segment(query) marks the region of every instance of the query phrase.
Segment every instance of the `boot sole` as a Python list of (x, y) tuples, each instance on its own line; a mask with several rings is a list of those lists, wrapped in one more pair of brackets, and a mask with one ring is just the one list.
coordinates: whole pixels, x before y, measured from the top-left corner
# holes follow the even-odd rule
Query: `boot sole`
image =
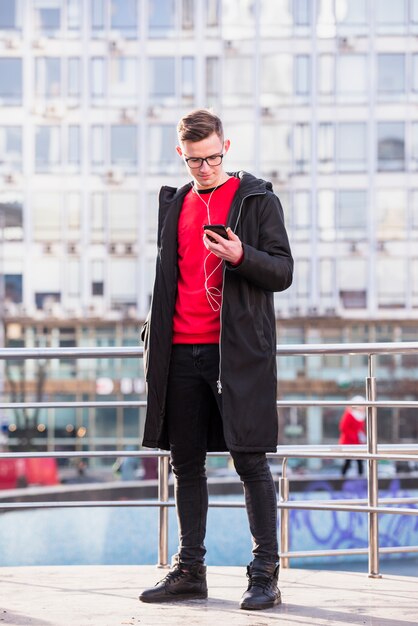
[(139, 596), (139, 600), (142, 602), (151, 603), (178, 602), (190, 600), (204, 600), (208, 598), (208, 593), (202, 593), (200, 594), (185, 594), (171, 595), (163, 596), (158, 598), (148, 597), (143, 597)]

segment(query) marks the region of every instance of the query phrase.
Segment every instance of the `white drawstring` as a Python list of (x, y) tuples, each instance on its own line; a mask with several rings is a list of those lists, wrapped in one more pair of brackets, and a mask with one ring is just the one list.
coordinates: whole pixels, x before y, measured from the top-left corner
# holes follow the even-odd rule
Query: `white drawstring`
[[(207, 299), (210, 306), (214, 312), (219, 311), (221, 306), (222, 291), (216, 287), (211, 287), (208, 285), (208, 281), (222, 264), (222, 260), (216, 265), (209, 275), (207, 273), (207, 268), (206, 264), (208, 259), (211, 255), (216, 256), (210, 251), (205, 258), (204, 263), (204, 273), (205, 279), (204, 286)], [(209, 207), (212, 196), (218, 187), (218, 185), (213, 189), (209, 197), (208, 202), (206, 202), (193, 185), (192, 190), (199, 197), (206, 207), (207, 211), (208, 224), (211, 224), (210, 212)]]

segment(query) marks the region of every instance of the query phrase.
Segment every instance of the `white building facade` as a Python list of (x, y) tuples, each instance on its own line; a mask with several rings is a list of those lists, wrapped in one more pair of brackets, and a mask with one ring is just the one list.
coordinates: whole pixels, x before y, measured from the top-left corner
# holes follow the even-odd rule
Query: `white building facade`
[[(226, 162), (227, 170), (245, 169), (272, 181), (284, 207), (295, 261), (294, 286), (276, 299), (279, 340), (288, 342), (414, 340), (418, 333), (418, 0), (87, 0), (1, 0), (0, 7), (0, 269), (6, 345), (130, 345), (137, 341), (138, 324), (149, 308), (156, 250), (157, 195), (161, 184), (178, 185), (186, 181), (184, 167), (175, 150), (178, 117), (194, 107), (211, 106), (222, 116), (231, 145)], [(283, 395), (301, 394), (297, 380), (315, 379), (314, 393), (336, 396), (358, 390), (362, 374), (349, 359), (335, 358), (312, 365), (290, 358), (281, 374)], [(122, 393), (121, 380), (131, 379), (131, 393), (142, 387), (134, 366), (116, 361), (108, 370), (104, 365), (52, 364), (53, 380), (84, 378), (92, 383), (103, 374), (113, 379), (115, 397)], [(120, 446), (132, 442), (141, 426), (135, 415), (126, 430), (123, 410), (97, 425), (96, 414), (77, 414), (76, 430), (83, 424), (99, 447), (115, 436)], [(302, 415), (302, 440), (316, 442), (336, 437), (336, 412), (311, 419)], [(417, 376), (417, 361), (391, 357), (380, 362), (380, 373), (387, 381), (396, 366), (400, 380)], [(407, 439), (418, 434), (402, 427), (402, 413), (396, 412), (396, 427), (388, 423), (385, 437)], [(67, 418), (58, 418), (63, 428), (47, 427), (50, 447), (61, 437)], [(67, 395), (79, 399), (81, 390), (68, 387)], [(27, 378), (36, 377), (34, 366), (27, 365)], [(97, 391), (85, 386), (86, 400)], [(335, 386), (321, 387), (321, 382), (335, 382)]]

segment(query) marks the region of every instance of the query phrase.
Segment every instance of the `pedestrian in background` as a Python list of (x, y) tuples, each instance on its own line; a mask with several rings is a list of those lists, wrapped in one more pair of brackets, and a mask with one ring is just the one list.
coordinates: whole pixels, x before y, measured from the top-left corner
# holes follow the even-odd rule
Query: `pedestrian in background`
[[(351, 400), (351, 405), (346, 408), (341, 418), (339, 426), (340, 433), (339, 444), (352, 445), (357, 445), (366, 442), (365, 422), (366, 412), (365, 407), (356, 405), (357, 402), (364, 402), (365, 398), (361, 396), (354, 396)], [(344, 463), (341, 472), (342, 476), (345, 476), (351, 465), (352, 459), (347, 459)], [(363, 460), (357, 458), (358, 472), (359, 476), (362, 476), (364, 472)]]

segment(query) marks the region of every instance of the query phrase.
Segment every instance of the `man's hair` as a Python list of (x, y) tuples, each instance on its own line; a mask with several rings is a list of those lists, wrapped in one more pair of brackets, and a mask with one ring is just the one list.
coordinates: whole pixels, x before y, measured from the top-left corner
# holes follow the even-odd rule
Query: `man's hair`
[(220, 118), (209, 109), (197, 109), (192, 111), (180, 119), (177, 126), (178, 139), (180, 143), (187, 141), (197, 142), (207, 138), (215, 132), (223, 142), (223, 127)]

